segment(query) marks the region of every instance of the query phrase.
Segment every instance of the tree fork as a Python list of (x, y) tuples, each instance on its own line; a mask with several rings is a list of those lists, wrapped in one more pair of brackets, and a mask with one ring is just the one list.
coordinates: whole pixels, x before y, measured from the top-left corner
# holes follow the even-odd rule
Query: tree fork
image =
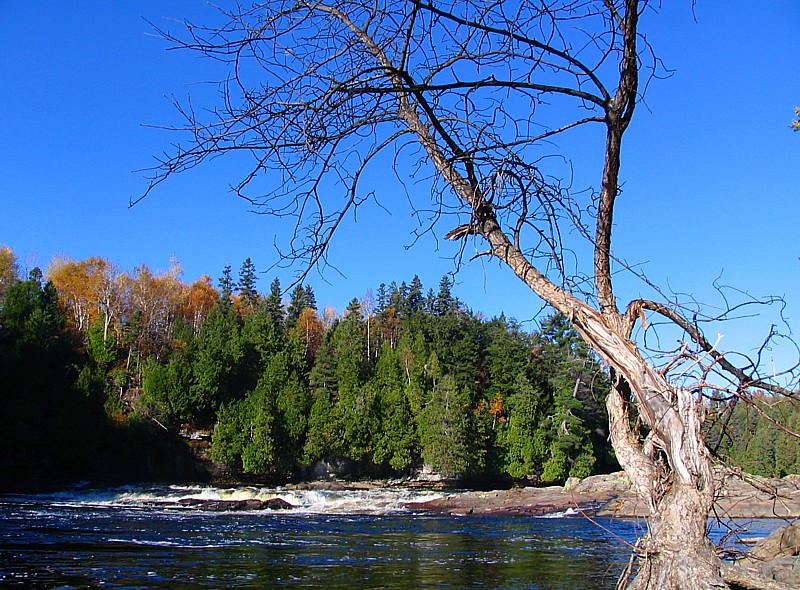
[[(507, 266), (535, 293), (563, 315), (611, 370), (613, 386), (607, 401), (613, 446), (635, 489), (650, 507), (649, 532), (641, 541), (634, 588), (724, 588), (721, 566), (704, 534), (714, 492), (710, 455), (702, 436), (704, 374), (690, 387), (683, 387), (674, 357), (663, 371), (648, 361), (647, 343), (632, 340), (633, 328), (646, 309), (657, 312), (688, 334), (720, 371), (734, 377), (730, 393), (746, 400), (748, 387), (786, 393), (753, 370), (740, 371), (706, 341), (699, 329), (667, 305), (636, 299), (620, 314), (613, 284), (611, 240), (621, 163), (622, 142), (639, 100), (640, 61), (647, 43), (637, 29), (648, 0), (605, 0), (596, 3), (522, 2), (513, 16), (502, 3), (474, 1), (446, 4), (425, 0), (391, 3), (277, 2), (233, 10), (229, 27), (191, 30), (187, 43), (166, 34), (179, 45), (229, 61), (236, 83), (251, 90), (237, 107), (229, 94), (218, 120), (203, 126), (189, 109), (186, 129), (197, 142), (160, 163), (147, 191), (168, 177), (227, 151), (249, 150), (258, 155), (255, 167), (236, 188), (239, 193), (260, 173), (277, 168), (284, 182), (251, 202), (277, 217), (295, 216), (296, 223), (289, 253), (291, 260), (319, 264), (344, 215), (364, 202), (356, 198), (363, 169), (388, 146), (405, 147), (411, 135), (435, 171), (430, 210), (409, 195), (414, 211), (431, 213), (429, 231), (447, 212), (466, 217), (447, 239), (480, 236), (489, 243), (489, 253)], [(577, 127), (598, 122), (605, 127), (598, 201), (581, 204), (542, 163), (541, 142)], [(579, 277), (593, 292), (581, 294), (563, 267), (567, 232), (586, 237), (594, 249)], [(238, 66), (250, 53), (275, 86), (239, 81), (250, 69)], [(540, 121), (537, 110), (551, 99), (559, 106), (558, 114)], [(630, 422), (633, 407), (651, 432), (643, 439)], [(564, 122), (561, 100), (584, 111)], [(324, 193), (342, 184), (341, 202)], [(454, 65), (466, 63), (481, 67), (480, 74)], [(524, 233), (530, 230), (533, 245), (520, 246)], [(594, 232), (581, 219), (588, 214), (595, 220)], [(614, 83), (611, 94), (601, 80), (601, 73)]]

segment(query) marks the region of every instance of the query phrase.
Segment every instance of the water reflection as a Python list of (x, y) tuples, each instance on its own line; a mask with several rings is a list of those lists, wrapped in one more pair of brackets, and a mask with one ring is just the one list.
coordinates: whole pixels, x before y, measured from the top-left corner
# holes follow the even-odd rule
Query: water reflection
[(480, 517), (458, 517), (408, 513), (373, 515), (214, 512), (163, 510), (143, 506), (14, 502), (0, 502), (0, 586), (26, 588), (249, 588), (376, 588), (402, 590), (422, 588), (561, 589), (613, 588), (616, 574), (629, 554), (624, 540), (633, 540), (637, 531), (634, 522), (604, 520), (605, 530), (579, 516), (559, 519)]

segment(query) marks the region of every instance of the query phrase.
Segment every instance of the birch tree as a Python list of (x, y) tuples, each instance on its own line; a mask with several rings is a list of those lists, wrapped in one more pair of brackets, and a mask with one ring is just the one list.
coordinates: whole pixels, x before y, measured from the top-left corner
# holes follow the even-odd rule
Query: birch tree
[[(637, 545), (632, 580), (624, 572), (619, 583), (634, 588), (725, 588), (722, 564), (706, 536), (706, 523), (715, 492), (711, 455), (703, 439), (704, 397), (711, 392), (750, 402), (754, 390), (784, 395), (787, 381), (762, 376), (760, 360), (725, 354), (703, 335), (704, 320), (715, 319), (701, 308), (688, 311), (669, 299), (621, 301), (614, 284), (614, 268), (625, 268), (613, 255), (611, 244), (624, 138), (658, 61), (639, 29), (640, 17), (653, 8), (647, 0), (557, 1), (412, 0), (279, 0), (220, 9), (219, 20), (206, 26), (185, 21), (180, 32), (160, 31), (175, 47), (204, 55), (226, 70), (219, 103), (202, 109), (175, 102), (184, 121), (171, 127), (187, 137), (154, 168), (147, 193), (168, 178), (220, 155), (237, 155), (246, 166), (233, 189), (260, 213), (286, 221), (294, 231), (282, 254), (307, 269), (327, 262), (328, 246), (349, 215), (368, 220), (363, 208), (386, 205), (365, 183), (373, 165), (389, 160), (399, 181), (408, 183), (406, 200), (424, 226), (417, 230), (457, 240), (465, 254), (474, 243), (476, 255), (504, 264), (541, 299), (563, 315), (609, 369), (613, 388), (607, 399), (611, 436), (619, 461), (650, 510), (647, 531)], [(599, 164), (595, 191), (572, 191), (568, 154), (553, 145), (577, 133), (593, 139)], [(643, 327), (649, 313), (682, 330), (684, 344), (676, 351), (649, 350)], [(419, 177), (431, 179), (421, 191)]]

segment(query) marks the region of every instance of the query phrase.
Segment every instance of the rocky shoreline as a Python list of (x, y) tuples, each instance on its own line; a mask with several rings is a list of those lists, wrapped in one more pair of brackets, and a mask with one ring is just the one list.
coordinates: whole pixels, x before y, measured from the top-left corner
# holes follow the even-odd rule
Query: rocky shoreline
[[(634, 517), (647, 517), (649, 509), (631, 489), (630, 483), (623, 472), (613, 474), (592, 476), (580, 481), (571, 479), (563, 486), (513, 488), (508, 490), (464, 492), (448, 494), (442, 498), (414, 505), (414, 509), (440, 511), (456, 515), (477, 514), (536, 516), (574, 510), (601, 516)], [(716, 476), (718, 493), (714, 508), (714, 515), (723, 518), (772, 518), (791, 519), (800, 518), (800, 476), (793, 475), (780, 479), (770, 479), (718, 470)]]
[[(800, 518), (800, 476), (793, 475), (780, 479), (768, 479), (719, 469), (715, 473), (718, 492), (711, 517), (735, 519), (776, 518), (789, 522), (768, 537), (758, 541), (749, 553), (722, 562), (722, 576), (731, 588), (757, 590), (779, 590), (800, 587), (800, 521), (791, 524), (792, 519)], [(582, 481), (572, 480), (565, 485), (540, 488), (525, 488), (488, 492), (472, 492), (453, 494), (413, 507), (445, 512), (454, 515), (478, 515), (483, 514), (533, 516), (570, 511), (589, 515), (633, 518), (646, 518), (649, 509), (633, 492), (626, 476), (621, 473), (589, 477)]]
[[(382, 481), (350, 481), (333, 479), (319, 480), (287, 485), (287, 489), (350, 490), (364, 490), (389, 487), (437, 490), (443, 493), (442, 498), (408, 504), (409, 509), (441, 512), (456, 515), (538, 516), (572, 511), (599, 516), (630, 518), (646, 518), (649, 513), (648, 507), (634, 492), (624, 471), (610, 474), (591, 476), (582, 480), (570, 479), (563, 486), (523, 487), (485, 491), (465, 491), (440, 480), (420, 478)], [(800, 475), (792, 475), (777, 480), (719, 469), (715, 473), (717, 496), (711, 517), (737, 519), (774, 518), (789, 520), (800, 519)], [(292, 506), (232, 506), (222, 503), (216, 507), (209, 501), (192, 508), (212, 509), (284, 509)]]

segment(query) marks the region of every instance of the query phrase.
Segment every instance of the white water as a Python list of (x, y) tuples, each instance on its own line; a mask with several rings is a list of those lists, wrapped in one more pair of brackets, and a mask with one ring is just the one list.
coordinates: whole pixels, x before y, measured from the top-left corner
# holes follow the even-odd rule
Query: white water
[(322, 514), (385, 514), (413, 510), (414, 505), (443, 497), (441, 493), (431, 491), (400, 488), (349, 489), (335, 490), (314, 489), (302, 490), (283, 487), (262, 487), (248, 486), (224, 488), (209, 486), (130, 486), (96, 489), (72, 489), (56, 493), (17, 497), (18, 502), (45, 503), (68, 506), (114, 506), (136, 508), (176, 508), (181, 500), (228, 501), (258, 500), (263, 501), (280, 498), (293, 506), (292, 513)]

